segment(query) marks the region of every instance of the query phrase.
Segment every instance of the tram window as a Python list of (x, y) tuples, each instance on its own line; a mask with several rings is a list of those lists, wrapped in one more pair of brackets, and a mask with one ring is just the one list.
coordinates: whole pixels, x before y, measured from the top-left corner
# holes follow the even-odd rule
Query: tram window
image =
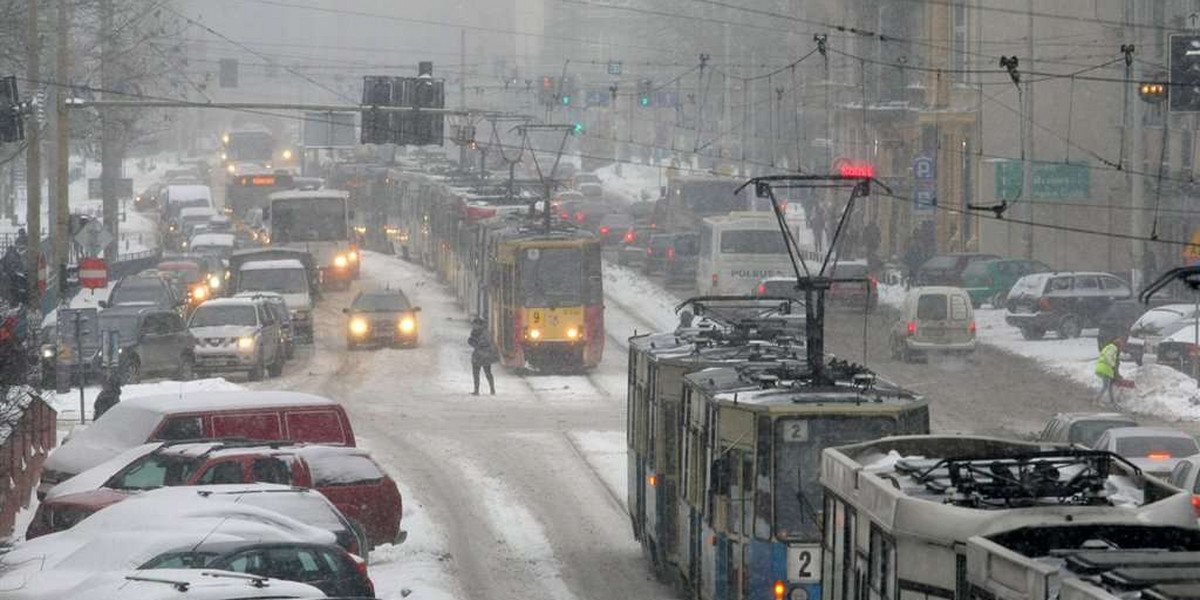
[(522, 287), (526, 304), (533, 306), (549, 306), (553, 307), (581, 303), (583, 296), (582, 251), (577, 248), (541, 248), (526, 250), (522, 257), (521, 269), (522, 275)]
[(869, 554), (869, 587), (875, 591), (882, 600), (891, 600), (895, 573), (895, 545), (891, 537), (883, 533), (880, 528), (872, 524), (871, 528)]
[(763, 416), (757, 420), (755, 497), (754, 508), (754, 534), (757, 539), (769, 541), (771, 533), (771, 510), (772, 506), (770, 485), (771, 479), (770, 459), (771, 455), (771, 418)]

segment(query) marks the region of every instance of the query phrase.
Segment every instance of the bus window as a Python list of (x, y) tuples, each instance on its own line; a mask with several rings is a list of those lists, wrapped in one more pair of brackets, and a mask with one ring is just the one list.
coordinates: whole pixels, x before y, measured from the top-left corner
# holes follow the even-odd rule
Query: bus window
[(880, 438), (894, 433), (895, 425), (891, 418), (867, 418), (786, 419), (777, 421), (775, 437), (775, 534), (779, 540), (818, 541), (820, 534), (818, 528), (819, 512), (823, 502), (821, 486), (819, 482), (821, 453), (824, 448)]
[(720, 253), (725, 254), (787, 254), (787, 248), (783, 237), (776, 232), (774, 234), (767, 230), (755, 229), (757, 230), (727, 230), (720, 233)]
[(271, 216), (272, 226), (271, 236), (274, 243), (331, 241), (345, 240), (347, 236), (346, 201), (340, 198), (322, 198), (297, 201), (275, 201), (272, 206)]
[(583, 292), (582, 251), (577, 248), (533, 248), (525, 250), (522, 256), (522, 286), (524, 294), (524, 302), (527, 306), (542, 307), (554, 307), (583, 304)]

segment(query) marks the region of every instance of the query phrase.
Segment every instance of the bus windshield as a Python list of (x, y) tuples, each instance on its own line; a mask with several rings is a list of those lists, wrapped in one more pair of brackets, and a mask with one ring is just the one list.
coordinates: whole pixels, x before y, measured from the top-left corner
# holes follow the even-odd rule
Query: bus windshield
[(346, 212), (346, 201), (341, 198), (314, 198), (312, 199), (277, 201), (272, 204), (271, 217), (271, 238), (274, 243), (336, 241), (348, 239)]
[(775, 479), (774, 494), (774, 526), (776, 537), (782, 540), (819, 541), (821, 533), (819, 519), (823, 509), (823, 489), (819, 481), (821, 453), (826, 448), (885, 437), (896, 432), (895, 420), (880, 417), (868, 418), (835, 417), (808, 419), (782, 419), (776, 423)]
[(681, 182), (676, 189), (676, 193), (682, 197), (682, 201), (693, 213), (706, 215), (727, 213), (738, 208), (740, 204), (740, 196), (735, 196), (734, 192), (740, 183), (732, 181), (704, 181), (700, 182)]
[(720, 253), (725, 254), (759, 254), (782, 255), (787, 254), (787, 247), (783, 238), (777, 230), (766, 230), (755, 229), (751, 230), (727, 230), (720, 233)]
[(522, 280), (525, 302), (528, 306), (552, 308), (564, 306), (581, 304), (583, 291), (582, 254), (578, 248), (544, 248), (540, 249), (528, 249), (523, 253)]
[(274, 149), (273, 136), (267, 132), (231, 132), (227, 151), (229, 160), (238, 161), (271, 161)]

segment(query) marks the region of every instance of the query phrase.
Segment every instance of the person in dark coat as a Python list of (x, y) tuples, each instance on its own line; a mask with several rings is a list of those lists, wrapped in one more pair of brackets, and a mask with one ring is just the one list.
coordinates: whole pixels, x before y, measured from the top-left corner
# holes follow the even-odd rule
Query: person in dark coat
[(121, 387), (118, 375), (114, 374), (106, 378), (105, 382), (101, 391), (94, 402), (93, 411), (94, 411), (93, 420), (100, 418), (107, 411), (120, 402)]
[(471, 358), (474, 387), (473, 395), (479, 395), (480, 377), (481, 369), (486, 376), (491, 394), (495, 395), (494, 377), (490, 366), (497, 361), (497, 354), (493, 345), (486, 327), (486, 322), (481, 318), (477, 317), (472, 320), (472, 327), (468, 342), (473, 350)]

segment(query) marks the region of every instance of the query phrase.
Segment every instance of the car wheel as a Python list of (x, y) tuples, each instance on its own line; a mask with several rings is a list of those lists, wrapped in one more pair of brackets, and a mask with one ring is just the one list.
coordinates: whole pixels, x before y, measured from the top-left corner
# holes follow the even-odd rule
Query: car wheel
[(120, 371), (120, 380), (123, 386), (140, 382), (140, 361), (135, 355), (125, 362)]
[(1041, 340), (1044, 336), (1045, 332), (1043, 329), (1035, 327), (1022, 327), (1020, 330), (1023, 338), (1026, 340)]
[(195, 378), (195, 367), (193, 357), (187, 354), (181, 355), (180, 364), (176, 376), (179, 381), (190, 381)]
[(250, 381), (261, 381), (264, 377), (265, 368), (263, 362), (261, 355), (260, 355), (254, 367), (249, 372), (248, 377)]
[(1078, 317), (1071, 315), (1067, 315), (1062, 320), (1058, 328), (1059, 336), (1063, 339), (1071, 339), (1079, 337), (1082, 331), (1082, 326)]
[(1007, 299), (1007, 293), (1001, 291), (997, 292), (991, 296), (990, 301), (991, 306), (995, 309), (1004, 309)]

